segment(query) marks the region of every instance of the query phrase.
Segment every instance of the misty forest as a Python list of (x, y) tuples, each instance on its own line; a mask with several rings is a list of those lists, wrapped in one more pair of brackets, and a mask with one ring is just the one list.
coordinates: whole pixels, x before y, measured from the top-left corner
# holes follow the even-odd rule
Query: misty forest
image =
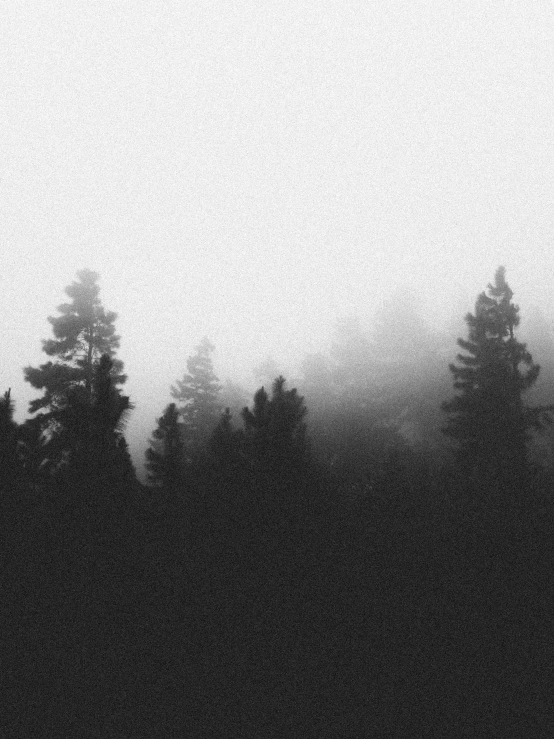
[(1, 737), (297, 738), (432, 737), (554, 737), (552, 613), (554, 446), (554, 345), (546, 319), (537, 310), (520, 336), (520, 312), (503, 266), (492, 275), (485, 275), (472, 312), (459, 318), (465, 332), (449, 347), (428, 325), (407, 294), (384, 305), (371, 333), (353, 316), (338, 321), (327, 352), (301, 358), (301, 377), (285, 377), (270, 358), (256, 370), (260, 387), (249, 397), (239, 383), (220, 381), (213, 366), (214, 345), (204, 336), (172, 382), (143, 454), (147, 478), (141, 479), (125, 438), (126, 424), (139, 400), (125, 395), (124, 357), (118, 357), (117, 315), (102, 305), (99, 274), (84, 268), (66, 289), (68, 299), (49, 320), (53, 336), (41, 339), (46, 363), (22, 371), (36, 394), (23, 424), (14, 421), (14, 397), (6, 387), (0, 400), (0, 453), (3, 679), (9, 688), (0, 716)]

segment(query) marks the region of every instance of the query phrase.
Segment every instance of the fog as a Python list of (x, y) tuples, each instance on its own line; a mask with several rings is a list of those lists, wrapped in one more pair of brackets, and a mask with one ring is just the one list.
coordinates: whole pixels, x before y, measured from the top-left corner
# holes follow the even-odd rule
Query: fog
[(215, 367), (220, 380), (232, 379), (251, 393), (259, 384), (254, 369), (270, 358), (291, 381), (299, 377), (305, 355), (329, 351), (338, 319), (354, 315), (371, 332), (380, 309), (393, 297), (412, 291), (422, 316), (436, 332), (448, 332), (453, 354), (464, 316), (502, 263), (524, 319), (537, 306), (552, 325), (554, 115), (554, 10), (551, 2), (502, 3), (382, 2), (219, 2), (208, 6), (170, 0), (72, 2), (9, 4), (2, 12), (0, 182), (2, 264), (0, 286), (3, 331), (0, 353), (0, 391), (11, 387), (19, 422), (36, 393), (23, 379), (22, 367), (47, 362), (40, 343), (52, 335), (47, 319), (66, 298), (64, 289), (85, 266), (100, 273), (102, 305), (118, 313), (119, 354), (129, 378), (124, 390), (136, 405), (127, 432), (135, 463), (140, 466), (154, 422), (170, 399), (169, 386), (182, 377), (188, 358), (205, 334), (216, 345)]

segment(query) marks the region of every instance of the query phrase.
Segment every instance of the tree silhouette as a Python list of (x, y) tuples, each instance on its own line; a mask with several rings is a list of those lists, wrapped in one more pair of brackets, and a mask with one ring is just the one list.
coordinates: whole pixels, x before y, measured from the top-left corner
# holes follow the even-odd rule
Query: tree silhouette
[(52, 413), (58, 430), (45, 445), (45, 450), (49, 458), (58, 460), (62, 466), (71, 470), (73, 476), (98, 478), (100, 476), (107, 479), (115, 476), (134, 477), (123, 433), (133, 406), (128, 396), (121, 395), (120, 391), (114, 386), (113, 373), (113, 361), (108, 354), (103, 354), (94, 366), (90, 390), (83, 386), (75, 386), (68, 391), (66, 405)]
[(243, 411), (245, 451), (253, 466), (274, 470), (298, 470), (309, 462), (309, 447), (304, 419), (307, 412), (303, 397), (299, 396), (296, 389), (285, 390), (285, 377), (279, 376), (273, 383), (271, 399), (262, 386), (254, 396), (254, 405), (252, 410), (244, 407)]
[[(43, 349), (46, 354), (56, 358), (55, 362), (51, 361), (36, 368), (28, 366), (24, 370), (24, 377), (33, 387), (43, 391), (43, 396), (31, 401), (29, 408), (31, 414), (44, 410), (37, 418), (45, 441), (52, 442), (59, 437), (57, 442), (44, 444), (44, 451), (58, 449), (58, 460), (51, 460), (54, 464), (61, 461), (60, 439), (70, 440), (70, 436), (62, 426), (62, 420), (80, 427), (90, 420), (90, 414), (85, 414), (78, 422), (72, 418), (71, 408), (91, 408), (97, 401), (92, 399), (95, 370), (104, 354), (110, 361), (110, 388), (125, 382), (126, 376), (122, 374), (123, 365), (121, 361), (114, 358), (120, 343), (113, 324), (118, 314), (104, 310), (99, 298), (98, 274), (86, 269), (76, 273), (79, 279), (65, 289), (72, 302), (59, 305), (60, 316), (47, 319), (52, 325), (55, 338), (43, 341)], [(108, 367), (105, 359), (103, 368)]]
[(515, 338), (514, 330), (520, 322), (519, 307), (512, 303), (513, 292), (505, 281), (505, 267), (499, 267), (495, 275), (495, 285), (488, 284), (488, 293), (482, 292), (476, 301), (475, 314), (468, 313), (465, 320), (469, 328), (468, 339), (458, 339), (458, 344), (467, 354), (456, 354), (461, 365), (448, 365), (454, 377), (454, 388), (460, 392), (451, 400), (442, 404), (442, 408), (448, 415), (448, 424), (442, 431), (458, 443), (457, 457), (462, 469), (477, 476), (504, 480), (517, 479), (527, 468), (527, 444), (530, 428), (541, 429), (552, 420), (549, 415), (554, 406), (528, 408), (523, 405), (522, 394), (536, 382), (540, 369), (524, 345)]
[(234, 431), (232, 423), (232, 415), (228, 406), (222, 415), (211, 436), (209, 443), (209, 449), (214, 459), (217, 466), (225, 470), (235, 470), (240, 466), (243, 459), (241, 451), (242, 447), (243, 435), (242, 430)]
[(215, 348), (205, 336), (196, 349), (196, 354), (190, 357), (187, 362), (187, 372), (181, 380), (171, 387), (171, 396), (177, 401), (179, 414), (182, 420), (182, 429), (186, 455), (188, 461), (196, 461), (204, 455), (206, 445), (211, 434), (218, 421), (220, 410), (218, 400), (221, 387), (213, 369), (212, 356)]
[(0, 400), (0, 488), (10, 484), (18, 474), (20, 470), (20, 462), (18, 452), (18, 424), (13, 420), (14, 408), (14, 403), (11, 397), (11, 387)]
[(184, 477), (184, 464), (185, 456), (178, 410), (175, 403), (171, 403), (166, 408), (163, 414), (158, 420), (158, 427), (153, 431), (150, 445), (145, 454), (147, 460), (146, 467), (148, 471), (148, 480), (152, 485), (173, 491), (177, 489), (182, 484)]

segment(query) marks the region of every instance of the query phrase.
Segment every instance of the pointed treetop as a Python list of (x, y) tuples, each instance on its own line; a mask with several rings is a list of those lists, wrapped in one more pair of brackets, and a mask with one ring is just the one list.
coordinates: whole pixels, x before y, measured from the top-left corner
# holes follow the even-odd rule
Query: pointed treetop
[(119, 346), (120, 337), (116, 335), (114, 323), (118, 314), (104, 309), (99, 298), (100, 286), (96, 283), (100, 275), (90, 270), (81, 270), (77, 274), (81, 281), (75, 281), (64, 290), (73, 302), (59, 305), (58, 310), (62, 315), (55, 317), (48, 317), (57, 340), (50, 339), (43, 342), (43, 350), (50, 356), (58, 355), (63, 361), (69, 361), (74, 357), (76, 348), (86, 352), (92, 347), (94, 357), (98, 358), (104, 352), (113, 357)]
[(495, 284), (488, 284), (488, 292), (482, 292), (476, 301), (475, 314), (467, 313), (468, 340), (458, 339), (457, 344), (468, 353), (456, 355), (460, 365), (450, 364), (449, 368), (454, 378), (454, 387), (458, 392), (453, 399), (442, 404), (442, 408), (448, 415), (448, 425), (442, 432), (459, 443), (459, 458), (462, 463), (479, 467), (480, 471), (494, 469), (499, 476), (504, 470), (524, 469), (526, 464), (526, 444), (531, 428), (539, 430), (549, 421), (552, 406), (525, 408), (521, 395), (536, 382), (540, 368), (533, 360), (524, 343), (518, 341), (514, 335), (514, 329), (519, 323), (519, 307), (511, 302), (513, 294), (505, 279), (505, 267), (499, 267), (495, 275)]
[(15, 407), (14, 402), (11, 398), (11, 388), (9, 388), (0, 399), (0, 428), (3, 427), (14, 425), (13, 416)]
[(115, 358), (120, 338), (115, 332), (116, 313), (104, 309), (99, 298), (98, 273), (85, 269), (77, 273), (78, 280), (74, 280), (64, 291), (73, 301), (58, 306), (60, 316), (48, 318), (55, 338), (42, 341), (43, 351), (55, 359), (37, 368), (29, 367), (24, 368), (25, 378), (34, 388), (45, 391), (43, 397), (31, 401), (29, 412), (34, 413), (41, 408), (53, 410), (65, 404), (68, 392), (77, 386), (84, 386), (89, 395), (92, 390), (95, 365), (105, 353), (113, 360), (111, 375), (114, 384), (123, 384), (127, 378), (123, 373), (123, 363)]

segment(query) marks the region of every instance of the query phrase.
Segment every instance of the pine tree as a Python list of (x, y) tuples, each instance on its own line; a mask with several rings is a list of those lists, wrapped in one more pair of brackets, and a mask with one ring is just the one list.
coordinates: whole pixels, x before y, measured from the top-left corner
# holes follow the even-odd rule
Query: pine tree
[(50, 467), (45, 457), (44, 449), (45, 439), (42, 428), (42, 419), (40, 415), (33, 418), (28, 418), (19, 428), (19, 454), (23, 470), (25, 476), (33, 487), (39, 486), (49, 477)]
[(306, 434), (306, 425), (304, 419), (307, 412), (303, 397), (299, 396), (296, 389), (285, 390), (285, 377), (279, 376), (273, 383), (271, 399), (262, 386), (254, 396), (254, 405), (252, 410), (244, 408), (242, 415), (244, 423), (244, 436), (246, 453), (255, 468), (284, 471), (297, 471), (309, 463), (309, 446)]
[(158, 427), (153, 431), (150, 445), (145, 454), (147, 460), (146, 467), (148, 471), (148, 480), (152, 485), (173, 491), (178, 489), (182, 485), (184, 478), (184, 462), (185, 458), (179, 414), (175, 403), (171, 403), (165, 409), (163, 414), (158, 420)]
[[(529, 391), (528, 399), (531, 405), (539, 405), (548, 404), (554, 397), (554, 335), (551, 323), (539, 308), (534, 307), (522, 322), (521, 334), (525, 337), (525, 341), (533, 347), (533, 356), (540, 362), (541, 370), (537, 382)], [(554, 426), (550, 425), (543, 433), (532, 432), (532, 440), (529, 446), (530, 458), (534, 464), (544, 471), (549, 471), (551, 478), (554, 470)]]
[(518, 480), (527, 469), (527, 453), (526, 446), (531, 428), (541, 429), (551, 421), (549, 414), (554, 406), (528, 408), (523, 405), (522, 394), (536, 382), (541, 367), (534, 362), (524, 343), (517, 341), (514, 330), (520, 322), (519, 307), (512, 303), (513, 292), (505, 281), (505, 267), (499, 267), (495, 275), (495, 284), (488, 284), (488, 293), (482, 292), (476, 301), (475, 314), (468, 313), (465, 319), (469, 329), (467, 340), (458, 339), (458, 345), (468, 353), (456, 355), (461, 365), (448, 365), (454, 377), (454, 388), (460, 392), (451, 400), (442, 404), (442, 408), (448, 415), (448, 425), (442, 431), (458, 443), (457, 455), (459, 464), (466, 473), (481, 479)]
[(215, 348), (205, 336), (202, 341), (196, 348), (196, 354), (190, 357), (187, 362), (187, 372), (181, 380), (171, 387), (171, 396), (177, 401), (179, 413), (182, 421), (183, 440), (188, 461), (196, 461), (204, 455), (209, 438), (218, 421), (221, 409), (219, 403), (219, 395), (221, 387), (213, 369), (212, 356)]
[(83, 386), (75, 386), (68, 391), (66, 404), (52, 414), (59, 431), (44, 443), (48, 458), (60, 460), (63, 467), (71, 472), (73, 478), (84, 479), (89, 478), (115, 481), (125, 479), (129, 482), (135, 477), (124, 437), (126, 423), (133, 406), (128, 396), (122, 395), (114, 385), (113, 374), (113, 361), (108, 354), (103, 354), (94, 366), (90, 390)]
[(14, 482), (20, 471), (20, 464), (18, 454), (18, 424), (13, 420), (14, 408), (14, 403), (11, 397), (11, 387), (0, 400), (0, 489)]
[[(96, 368), (100, 366), (102, 355), (110, 360), (109, 378), (110, 388), (117, 394), (116, 386), (124, 383), (127, 377), (122, 373), (123, 363), (114, 357), (120, 342), (113, 325), (118, 314), (104, 309), (99, 298), (98, 274), (86, 269), (77, 273), (79, 280), (72, 283), (65, 291), (72, 301), (58, 306), (60, 316), (47, 318), (52, 326), (55, 339), (43, 340), (43, 349), (46, 354), (57, 359), (35, 368), (28, 366), (24, 370), (25, 378), (33, 387), (43, 391), (43, 396), (30, 402), (30, 414), (43, 411), (37, 418), (44, 443), (44, 453), (57, 451), (57, 456), (49, 458), (48, 464), (54, 468), (63, 461), (63, 455), (71, 446), (70, 436), (62, 423), (77, 423), (72, 417), (71, 408), (92, 408), (97, 401), (93, 400), (93, 384)], [(80, 426), (91, 419), (86, 413), (78, 422)], [(60, 443), (64, 438), (70, 446), (65, 451)]]

